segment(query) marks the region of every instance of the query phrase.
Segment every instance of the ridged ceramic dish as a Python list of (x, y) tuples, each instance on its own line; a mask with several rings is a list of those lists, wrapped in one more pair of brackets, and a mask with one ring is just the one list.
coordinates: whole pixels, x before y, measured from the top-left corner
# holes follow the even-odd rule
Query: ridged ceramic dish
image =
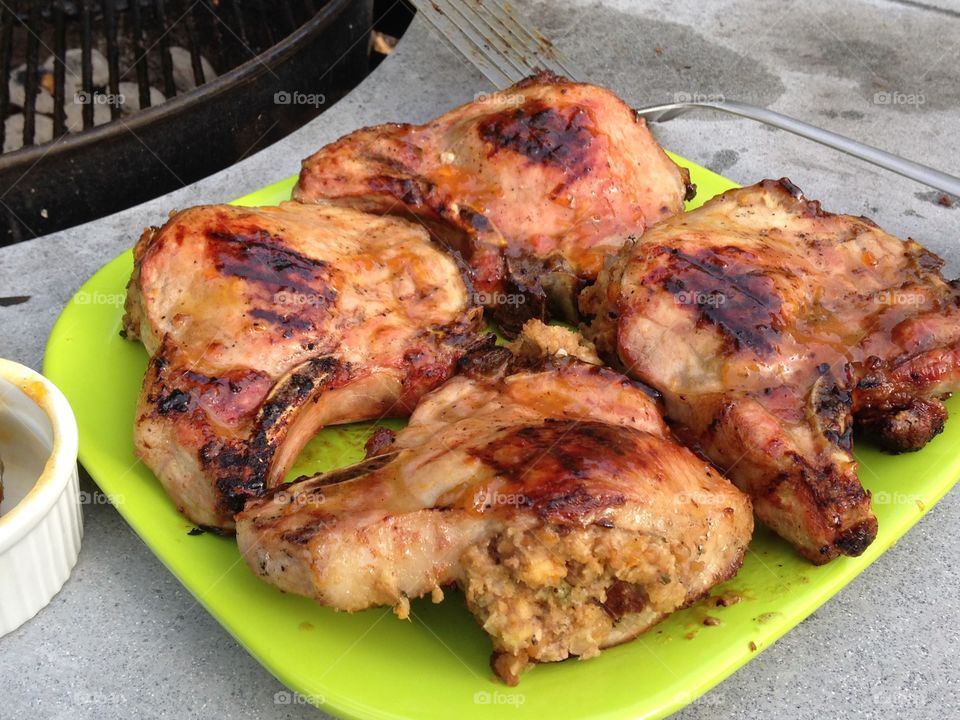
[(74, 415), (64, 395), (48, 380), (31, 369), (7, 360), (0, 360), (0, 456), (3, 460), (3, 500), (0, 504), (0, 637), (11, 632), (46, 606), (67, 580), (77, 560), (82, 536), (82, 520), (77, 466), (78, 434)]

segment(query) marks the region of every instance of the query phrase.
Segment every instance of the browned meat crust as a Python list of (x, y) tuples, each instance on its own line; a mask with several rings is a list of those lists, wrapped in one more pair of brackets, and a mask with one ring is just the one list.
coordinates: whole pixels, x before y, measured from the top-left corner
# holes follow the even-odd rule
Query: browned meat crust
[(582, 310), (593, 317), (588, 333), (605, 357), (663, 393), (667, 412), (686, 442), (699, 448), (753, 497), (758, 516), (816, 563), (863, 552), (877, 534), (869, 496), (860, 484), (851, 450), (854, 418), (887, 447), (899, 451), (920, 447), (942, 429), (945, 412), (940, 400), (960, 382), (960, 290), (940, 276), (941, 260), (913, 241), (894, 238), (866, 219), (827, 213), (787, 180), (769, 181), (727, 192), (684, 216), (665, 219), (619, 255), (581, 297)]
[(658, 220), (681, 211), (690, 189), (687, 172), (675, 165), (657, 144), (642, 119), (610, 91), (543, 73), (453, 110), (424, 125), (388, 124), (356, 131), (327, 146), (305, 160), (294, 197), (301, 202), (338, 202), (380, 213), (401, 213), (418, 217), (443, 244), (462, 254), (470, 267), (478, 299), (492, 310), (502, 329), (512, 336), (527, 319), (552, 316), (576, 319), (576, 293), (599, 272), (605, 256)]
[(279, 207), (255, 209), (207, 205), (175, 214), (164, 227), (146, 231), (135, 249), (135, 266), (129, 287), (124, 325), (128, 337), (142, 340), (151, 356), (138, 406), (135, 435), (137, 453), (158, 477), (180, 510), (199, 525), (229, 530), (242, 503), (281, 481), (301, 448), (322, 425), (409, 413), (422, 395), (451, 376), (460, 357), (478, 341), (482, 310), (472, 302), (455, 261), (435, 247), (419, 225), (351, 210), (288, 203)]
[[(505, 348), (489, 347), (464, 357), (461, 373), (424, 398), (405, 429), (394, 435), (383, 433), (369, 445), (371, 454), (361, 465), (283, 486), (248, 504), (238, 518), (238, 543), (252, 571), (282, 588), (346, 611), (390, 603), (405, 617), (410, 598), (434, 594), (451, 582), (459, 583), (475, 616), (494, 641), (494, 671), (511, 684), (530, 663), (594, 656), (601, 649), (629, 639), (737, 572), (753, 528), (750, 501), (708, 464), (675, 442), (646, 388), (613, 371), (574, 359), (572, 355), (514, 356)], [(534, 324), (528, 343), (575, 349), (584, 345), (568, 331), (565, 339)]]

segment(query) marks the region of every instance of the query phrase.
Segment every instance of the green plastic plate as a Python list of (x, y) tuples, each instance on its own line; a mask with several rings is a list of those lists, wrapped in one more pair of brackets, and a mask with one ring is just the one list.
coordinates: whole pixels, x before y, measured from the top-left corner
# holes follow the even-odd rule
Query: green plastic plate
[[(960, 477), (960, 423), (951, 419), (944, 433), (918, 453), (890, 457), (862, 444), (858, 449), (862, 481), (872, 492), (881, 530), (862, 558), (841, 559), (817, 568), (797, 557), (784, 542), (759, 527), (739, 576), (714, 592), (736, 591), (744, 600), (726, 607), (695, 606), (675, 614), (637, 640), (585, 661), (571, 660), (534, 667), (514, 689), (495, 681), (489, 668), (490, 642), (468, 613), (458, 592), (437, 606), (424, 599), (413, 604), (410, 621), (397, 620), (387, 608), (346, 615), (323, 608), (306, 599), (284, 594), (253, 576), (241, 560), (233, 540), (211, 534), (189, 535), (192, 525), (178, 514), (154, 477), (134, 456), (132, 439), (135, 405), (147, 358), (142, 346), (119, 337), (125, 290), (132, 263), (129, 251), (109, 263), (88, 281), (65, 308), (52, 333), (46, 350), (45, 373), (63, 390), (75, 410), (80, 431), (80, 460), (122, 515), (160, 559), (226, 629), (277, 678), (301, 696), (281, 695), (276, 702), (312, 702), (329, 712), (349, 718), (552, 718), (660, 718), (686, 705), (740, 667), (815, 610), (902, 536)], [(372, 423), (325, 429), (303, 451), (292, 474), (325, 470), (358, 460)], [(730, 181), (678, 158), (699, 188), (698, 203), (734, 185)], [(243, 205), (274, 204), (290, 197), (292, 178), (235, 201)], [(718, 626), (704, 626), (706, 614), (721, 620)], [(959, 402), (950, 402), (951, 413), (960, 411)]]

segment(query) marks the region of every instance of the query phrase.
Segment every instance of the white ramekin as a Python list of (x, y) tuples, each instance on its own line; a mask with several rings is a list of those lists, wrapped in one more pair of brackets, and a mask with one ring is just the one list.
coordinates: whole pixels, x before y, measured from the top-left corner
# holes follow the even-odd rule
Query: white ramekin
[(14, 630), (46, 606), (67, 580), (78, 556), (82, 534), (82, 521), (77, 464), (78, 438), (76, 422), (69, 404), (61, 392), (43, 376), (17, 363), (0, 359), (0, 456), (5, 460), (4, 495), (0, 516), (0, 637)]

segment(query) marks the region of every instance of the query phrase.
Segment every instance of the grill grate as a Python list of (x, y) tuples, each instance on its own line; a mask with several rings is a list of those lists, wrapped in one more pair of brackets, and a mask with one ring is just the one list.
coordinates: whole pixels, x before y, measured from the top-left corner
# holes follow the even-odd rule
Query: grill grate
[(383, 11), (374, 14), (374, 1), (390, 4), (392, 15), (405, 6), (389, 0), (1, 0), (0, 13), (0, 107), (0, 246), (56, 231), (109, 214), (175, 190), (252, 155), (305, 125), (345, 95), (367, 74), (373, 62), (370, 47), (374, 17), (387, 18)]
[(201, 86), (268, 49), (309, 20), (325, 3), (308, 0), (187, 0), (55, 0), (51, 2), (4, 2), (0, 11), (0, 72), (8, 81), (0, 84), (0, 143), (6, 152), (42, 143), (112, 121)]

